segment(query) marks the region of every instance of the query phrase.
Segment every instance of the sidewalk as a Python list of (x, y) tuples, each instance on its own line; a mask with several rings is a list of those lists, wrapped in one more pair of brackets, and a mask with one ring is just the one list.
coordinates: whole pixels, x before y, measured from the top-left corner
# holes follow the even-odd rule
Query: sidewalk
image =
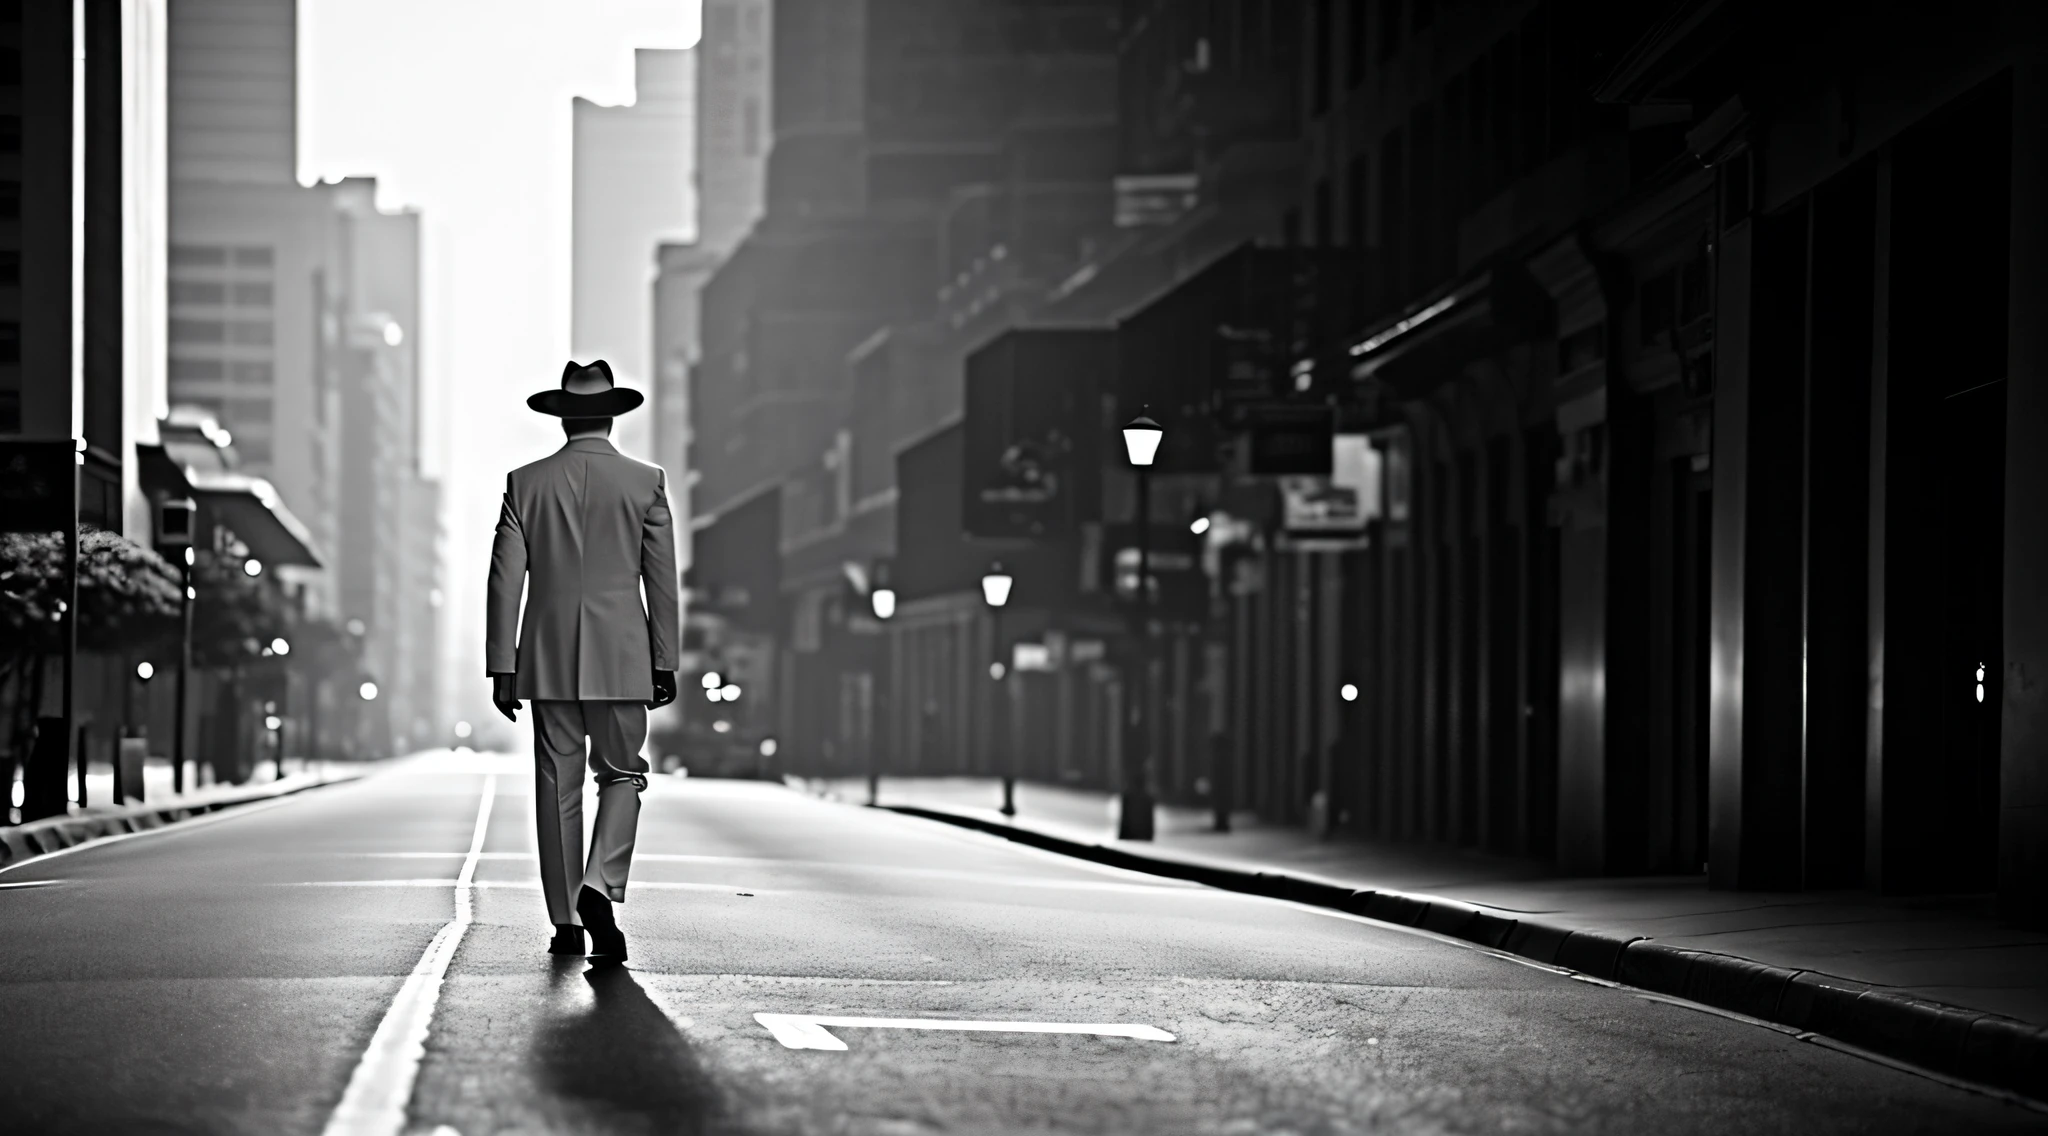
[(170, 771), (167, 763), (153, 763), (145, 771), (145, 802), (111, 805), (112, 773), (95, 771), (88, 774), (87, 796), (89, 807), (70, 806), (70, 813), (11, 826), (0, 825), (0, 868), (100, 837), (153, 829), (195, 816), (360, 777), (379, 763), (318, 761), (309, 768), (289, 769), (282, 779), (275, 778), (273, 768), (266, 763), (247, 784), (211, 784), (179, 794), (169, 793)]
[[(2001, 926), (1985, 898), (1886, 898), (1858, 892), (1780, 893), (1710, 891), (1701, 877), (1574, 878), (1557, 876), (1547, 865), (1437, 847), (1317, 839), (1303, 830), (1260, 823), (1248, 813), (1235, 816), (1231, 834), (1213, 832), (1207, 810), (1159, 806), (1154, 842), (1117, 841), (1111, 794), (1019, 782), (1014, 821), (1000, 816), (1000, 782), (982, 778), (883, 779), (878, 803), (1126, 866), (1317, 903), (1435, 930), (1606, 979), (1687, 997), (2048, 1100), (2048, 934)], [(811, 792), (852, 803), (866, 802), (865, 780), (811, 781)]]

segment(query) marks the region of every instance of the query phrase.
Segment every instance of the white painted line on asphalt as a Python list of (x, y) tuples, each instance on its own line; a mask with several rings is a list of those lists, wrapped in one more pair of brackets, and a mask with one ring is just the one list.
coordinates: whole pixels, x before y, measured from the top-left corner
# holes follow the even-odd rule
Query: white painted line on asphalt
[(497, 784), (496, 774), (487, 774), (485, 780), (469, 851), (454, 884), (455, 918), (439, 930), (381, 1020), (350, 1079), (342, 1099), (324, 1129), (325, 1136), (395, 1136), (403, 1129), (409, 1102), (446, 971), (472, 920), (472, 882), (487, 831)]
[(1089, 1035), (1154, 1041), (1175, 1042), (1175, 1036), (1152, 1026), (1140, 1024), (1104, 1024), (1007, 1021), (978, 1021), (929, 1018), (888, 1018), (756, 1013), (754, 1017), (784, 1048), (845, 1051), (848, 1046), (825, 1028), (884, 1028), (976, 1032)]
[(68, 881), (60, 879), (50, 879), (0, 883), (0, 890), (6, 890), (27, 889), (52, 886), (62, 884)]

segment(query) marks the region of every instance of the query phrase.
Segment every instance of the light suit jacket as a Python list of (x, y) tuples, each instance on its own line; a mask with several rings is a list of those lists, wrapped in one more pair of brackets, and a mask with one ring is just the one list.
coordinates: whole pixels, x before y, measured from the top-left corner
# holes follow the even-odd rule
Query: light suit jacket
[[(516, 695), (522, 699), (652, 701), (652, 669), (677, 670), (679, 607), (673, 525), (662, 468), (621, 455), (606, 439), (579, 437), (552, 455), (510, 473), (494, 541), (489, 579), (486, 642), (487, 671), (516, 674)], [(520, 617), (521, 583), (527, 583), (524, 616)]]

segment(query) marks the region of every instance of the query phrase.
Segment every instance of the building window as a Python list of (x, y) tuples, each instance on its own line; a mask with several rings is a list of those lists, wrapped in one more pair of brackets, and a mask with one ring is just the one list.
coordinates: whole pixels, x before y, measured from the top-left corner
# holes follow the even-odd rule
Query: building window
[(221, 379), (223, 372), (223, 363), (216, 359), (195, 359), (174, 357), (169, 360), (169, 378), (174, 381), (204, 381)]
[(11, 219), (19, 218), (21, 214), (21, 181), (11, 180), (0, 180), (0, 218)]
[(1369, 216), (1370, 182), (1369, 156), (1361, 151), (1352, 157), (1348, 166), (1347, 182), (1349, 217), (1349, 242), (1353, 247), (1364, 248), (1370, 243)]
[(17, 250), (0, 250), (0, 284), (9, 285), (19, 285), (21, 277), (21, 252)]
[(272, 458), (271, 440), (267, 438), (235, 437), (234, 446), (237, 456), (244, 462), (259, 465), (268, 465)]
[(273, 341), (273, 331), (271, 323), (267, 321), (233, 321), (227, 324), (229, 342), (244, 345), (269, 346)]
[(219, 306), (224, 302), (225, 288), (223, 284), (202, 282), (174, 281), (169, 284), (169, 301), (175, 305)]
[(1368, 21), (1364, 4), (1357, 0), (1345, 6), (1345, 29), (1347, 48), (1347, 83), (1354, 88), (1362, 83), (1366, 75), (1368, 60)]
[(169, 342), (174, 343), (222, 343), (226, 341), (226, 332), (224, 322), (217, 320), (202, 320), (172, 319), (169, 323)]
[(759, 103), (753, 100), (747, 100), (742, 104), (741, 145), (743, 155), (750, 157), (760, 154), (761, 118)]
[(13, 47), (0, 48), (0, 86), (20, 86), (22, 81), (21, 56), (20, 49)]
[(1315, 53), (1311, 72), (1313, 88), (1311, 95), (1312, 115), (1324, 116), (1330, 110), (1332, 81), (1331, 66), (1333, 53), (1338, 49), (1334, 33), (1334, 0), (1315, 0), (1315, 22), (1310, 49)]
[(9, 154), (17, 154), (21, 153), (22, 121), (20, 115), (0, 115), (0, 153)]
[(170, 265), (176, 267), (209, 267), (220, 266), (226, 263), (227, 252), (224, 248), (204, 246), (187, 246), (175, 245), (170, 248), (169, 257)]
[(272, 400), (268, 396), (256, 397), (231, 397), (226, 400), (225, 407), (231, 425), (239, 427), (257, 423), (267, 423), (271, 420), (273, 412)]
[(20, 392), (12, 390), (0, 391), (0, 434), (18, 434), (21, 430)]
[(1379, 8), (1378, 45), (1378, 56), (1381, 62), (1391, 61), (1399, 52), (1403, 33), (1403, 0), (1380, 0)]
[(238, 362), (231, 364), (231, 377), (238, 384), (267, 384), (273, 382), (273, 366), (267, 362)]
[(236, 307), (257, 308), (270, 308), (273, 302), (273, 286), (267, 283), (238, 283), (233, 286), (233, 302)]
[(20, 363), (21, 353), (21, 324), (16, 321), (0, 321), (0, 364)]
[(269, 247), (245, 247), (233, 249), (233, 262), (236, 266), (251, 267), (270, 267), (273, 262), (273, 253)]

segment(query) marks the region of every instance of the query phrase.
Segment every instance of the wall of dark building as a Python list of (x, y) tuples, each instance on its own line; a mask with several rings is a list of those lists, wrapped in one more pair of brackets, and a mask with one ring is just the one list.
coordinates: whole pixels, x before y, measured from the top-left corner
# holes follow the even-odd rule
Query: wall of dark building
[[(1703, 0), (1651, 6), (1602, 0), (1185, 4), (1123, 3), (1114, 36), (1114, 142), (974, 120), (1037, 55), (996, 50), (972, 74), (917, 52), (971, 26), (996, 39), (1036, 26), (1007, 6), (866, 5), (861, 209), (893, 219), (930, 207), (931, 290), (847, 318), (838, 358), (851, 402), (822, 407), (790, 461), (813, 462), (845, 431), (853, 500), (888, 504), (887, 549), (806, 543), (802, 570), (888, 558), (905, 605), (881, 655), (848, 653), (836, 670), (871, 677), (880, 763), (899, 772), (989, 772), (1013, 754), (1026, 775), (1109, 784), (1122, 763), (1146, 759), (1161, 800), (1234, 806), (1356, 837), (1450, 843), (1590, 874), (1699, 873), (1718, 888), (1996, 892), (2015, 920), (2044, 919), (2041, 609), (2039, 320), (2043, 249), (2041, 17), (2023, 5), (1965, 5), (1939, 47), (1917, 40), (1902, 7), (1862, 14)], [(970, 507), (1008, 449), (1044, 432), (1015, 400), (1063, 365), (1026, 359), (1004, 332), (1063, 319), (1116, 346), (1096, 429), (1097, 523), (1037, 532)], [(1286, 531), (1276, 479), (1247, 466), (1261, 430), (1298, 410), (1369, 440), (1380, 478), (1363, 540), (1306, 547)], [(1114, 596), (1115, 551), (1131, 538), (1135, 482), (1119, 462), (1116, 426), (1144, 408), (1169, 429), (1150, 504), (1164, 544), (1196, 514), (1229, 521), (1230, 539), (1198, 542), (1198, 587), (1141, 642)], [(1018, 594), (1079, 567), (1072, 595), (1048, 589), (1013, 635), (1090, 641), (1087, 661), (999, 686), (975, 681), (995, 649), (973, 585), (994, 554), (1031, 569)], [(1017, 168), (1077, 154), (1040, 244), (1021, 239)], [(732, 319), (763, 320), (769, 243), (729, 264)], [(996, 233), (1031, 254), (1030, 289), (990, 273)], [(771, 379), (732, 380), (730, 406), (776, 389)], [(778, 477), (764, 464), (719, 492)]]

